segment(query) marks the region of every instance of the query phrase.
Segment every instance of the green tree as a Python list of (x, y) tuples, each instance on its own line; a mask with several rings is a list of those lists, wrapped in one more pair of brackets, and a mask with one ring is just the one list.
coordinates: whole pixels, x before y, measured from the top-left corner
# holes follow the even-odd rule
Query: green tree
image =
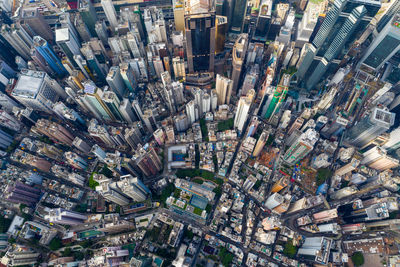
[(356, 266), (360, 266), (364, 264), (364, 258), (362, 253), (360, 252), (355, 252), (352, 256), (351, 258), (354, 265)]
[(99, 184), (98, 182), (93, 179), (93, 177), (96, 172), (93, 172), (89, 178), (88, 183), (89, 183), (89, 187), (94, 190), (95, 190), (96, 186), (100, 185)]
[(222, 264), (226, 267), (230, 266), (230, 265), (233, 260), (233, 254), (227, 251), (228, 250), (224, 247), (221, 247), (218, 255)]
[(49, 244), (49, 248), (53, 251), (55, 251), (61, 248), (62, 247), (62, 243), (60, 238), (54, 237), (56, 238), (53, 238)]
[(284, 249), (283, 254), (289, 257), (290, 258), (294, 258), (295, 254), (296, 256), (297, 251), (297, 247), (294, 246), (292, 241), (288, 241), (290, 242), (286, 242)]
[(72, 251), (70, 247), (66, 247), (62, 252), (62, 256), (64, 257), (68, 257), (72, 255)]

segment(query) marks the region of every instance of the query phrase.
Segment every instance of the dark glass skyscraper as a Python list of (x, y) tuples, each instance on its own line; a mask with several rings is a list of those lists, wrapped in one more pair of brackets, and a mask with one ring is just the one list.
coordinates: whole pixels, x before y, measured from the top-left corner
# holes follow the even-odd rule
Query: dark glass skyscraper
[(215, 45), (215, 12), (211, 11), (207, 13), (193, 14), (185, 15), (186, 46), (187, 51), (187, 55), (188, 69), (190, 73), (205, 71), (210, 71), (211, 73), (214, 69)]

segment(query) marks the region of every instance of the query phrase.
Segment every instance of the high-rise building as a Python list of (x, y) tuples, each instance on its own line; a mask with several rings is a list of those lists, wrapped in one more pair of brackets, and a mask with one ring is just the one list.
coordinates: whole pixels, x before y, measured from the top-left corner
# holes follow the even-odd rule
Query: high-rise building
[(116, 182), (112, 183), (109, 179), (106, 179), (98, 181), (99, 185), (97, 187), (96, 185), (96, 190), (102, 197), (108, 201), (115, 203), (121, 206), (124, 206), (129, 204), (130, 202), (129, 198), (123, 194), (116, 188), (112, 186)]
[(174, 57), (172, 60), (172, 64), (175, 77), (176, 78), (185, 78), (186, 74), (185, 71), (185, 67), (184, 60), (180, 57)]
[(358, 147), (362, 147), (369, 142), (388, 130), (394, 124), (395, 114), (390, 112), (386, 109), (376, 107), (371, 110), (371, 113), (363, 118), (356, 124), (351, 127), (345, 134), (345, 141), (353, 145)]
[(242, 72), (242, 66), (243, 66), (247, 50), (248, 36), (248, 34), (241, 34), (237, 39), (234, 45), (232, 53), (232, 75), (231, 77), (233, 82), (232, 89), (232, 93), (237, 94)]
[(249, 96), (240, 97), (234, 120), (234, 127), (237, 128), (239, 133), (241, 134), (243, 130), (243, 128), (247, 120), (249, 111), (252, 103), (251, 90), (248, 95)]
[(115, 93), (111, 91), (107, 91), (103, 93), (102, 100), (104, 104), (105, 104), (115, 120), (122, 121), (124, 121), (124, 117), (122, 115), (120, 111), (120, 105), (121, 103), (119, 99)]
[(78, 137), (75, 137), (72, 144), (75, 147), (85, 154), (91, 153), (90, 152), (91, 148), (85, 141)]
[(400, 50), (400, 14), (396, 14), (387, 24), (374, 39), (368, 48), (366, 52), (358, 64), (358, 66), (365, 66), (374, 70), (377, 70), (386, 62)]
[(155, 175), (162, 169), (162, 165), (161, 161), (159, 157), (155, 151), (154, 148), (147, 148), (147, 151), (143, 148), (139, 148), (137, 152), (132, 158), (132, 160), (135, 166), (141, 172), (146, 176), (150, 176)]
[(196, 120), (195, 106), (195, 102), (192, 100), (186, 104), (186, 113), (188, 120), (188, 121), (190, 125), (194, 123)]
[(40, 255), (40, 253), (35, 251), (29, 247), (27, 247), (20, 245), (15, 245), (17, 246), (10, 247), (10, 248), (1, 259), (1, 263), (6, 266), (15, 266), (32, 265), (36, 264)]
[(84, 83), (84, 88), (85, 86), (84, 92), (85, 94), (81, 97), (82, 101), (87, 109), (91, 111), (94, 116), (99, 119), (106, 120), (112, 120), (116, 118), (114, 116), (102, 99), (104, 94), (102, 90), (96, 86), (93, 82), (89, 81)]
[(225, 47), (225, 39), (228, 29), (228, 18), (225, 16), (218, 16), (217, 14), (216, 19), (216, 24), (215, 43), (215, 51), (217, 54), (223, 52)]
[(48, 215), (45, 216), (45, 220), (49, 221), (51, 223), (61, 224), (68, 225), (77, 225), (82, 224), (86, 221), (88, 217), (86, 215), (78, 213), (78, 212), (71, 211), (60, 208), (55, 208), (57, 209), (51, 209), (48, 214)]
[(232, 92), (233, 85), (233, 81), (218, 74), (217, 73), (216, 80), (216, 92), (218, 101), (218, 105), (229, 104)]
[(101, 37), (97, 34), (96, 27), (97, 17), (95, 8), (90, 0), (82, 0), (78, 2), (80, 3), (78, 8), (80, 16), (91, 36), (94, 37), (99, 36), (100, 39)]
[(333, 240), (323, 236), (321, 237), (307, 237), (301, 248), (299, 248), (298, 253), (299, 257), (302, 258), (314, 261), (318, 264), (327, 264), (329, 261), (330, 250), (333, 242)]
[(185, 28), (186, 42), (187, 64), (189, 73), (202, 72), (202, 71), (214, 72), (215, 43), (215, 13), (212, 9), (203, 13), (198, 13), (189, 11), (185, 16)]
[(269, 135), (269, 131), (265, 130), (264, 130), (260, 136), (253, 151), (253, 155), (254, 157), (258, 157), (262, 151), (268, 139)]
[(272, 17), (271, 18), (273, 3), (273, 1), (269, 0), (263, 0), (260, 5), (254, 33), (252, 39), (258, 41), (265, 42), (270, 25)]
[(134, 92), (135, 91), (137, 86), (137, 82), (132, 68), (130, 64), (124, 62), (119, 65), (120, 69), (120, 73), (124, 82), (126, 86), (130, 92)]
[(71, 146), (75, 137), (66, 128), (59, 124), (45, 119), (39, 119), (36, 123), (34, 130), (44, 135), (45, 135), (51, 139), (69, 146)]
[(124, 98), (121, 102), (119, 107), (119, 111), (122, 116), (124, 120), (130, 124), (138, 120), (138, 119), (135, 114), (131, 103), (128, 98)]
[(386, 12), (378, 22), (376, 28), (379, 33), (385, 26), (389, 24), (392, 19), (400, 10), (400, 2), (398, 1), (391, 1), (390, 3), (390, 7), (388, 8)]
[(178, 31), (184, 32), (185, 28), (185, 23), (184, 12), (185, 14), (184, 5), (184, 1), (180, 0), (174, 0), (173, 3), (173, 9), (174, 17), (175, 29)]
[(31, 8), (23, 8), (21, 11), (21, 19), (19, 23), (32, 38), (35, 36), (40, 36), (44, 38), (46, 40), (51, 43), (53, 43), (54, 39), (54, 35), (48, 23), (47, 23), (37, 7), (33, 7)]
[(90, 153), (94, 154), (99, 160), (104, 162), (104, 160), (106, 157), (106, 153), (101, 147), (96, 144), (94, 145), (93, 145), (90, 151)]
[(64, 156), (69, 164), (75, 168), (78, 169), (82, 170), (86, 170), (88, 166), (88, 165), (87, 161), (77, 154), (73, 152), (69, 151), (68, 151), (64, 153)]
[(66, 69), (64, 67), (61, 62), (61, 61), (52, 48), (46, 40), (39, 36), (34, 36), (33, 39), (34, 44), (33, 45), (35, 51), (44, 59), (46, 63), (49, 67), (54, 75), (58, 77), (64, 77), (67, 73)]
[(33, 45), (33, 40), (31, 36), (27, 33), (23, 27), (18, 28), (16, 24), (9, 25), (5, 24), (4, 23), (1, 27), (1, 35), (18, 53), (25, 60), (29, 60), (30, 58), (30, 52), (31, 48)]
[(340, 29), (328, 48), (324, 54), (322, 59), (317, 65), (312, 73), (306, 83), (306, 87), (311, 90), (318, 82), (328, 69), (330, 62), (337, 57), (338, 57), (341, 51), (352, 35), (355, 30), (360, 28), (358, 27), (364, 16), (368, 13), (366, 7), (362, 5), (353, 9), (353, 10)]
[(305, 80), (307, 89), (312, 89), (324, 75), (330, 66), (339, 63), (335, 60), (341, 60), (348, 49), (354, 42), (362, 34), (369, 23), (381, 7), (381, 1), (358, 1), (336, 0), (331, 5), (323, 21), (311, 43), (308, 47), (308, 51), (306, 51), (298, 69), (301, 70), (298, 77)]
[(136, 177), (131, 176), (133, 175), (128, 174), (120, 177), (120, 181), (117, 182), (116, 185), (120, 190), (121, 192), (136, 202), (141, 202), (145, 201), (150, 194), (150, 190), (143, 184), (143, 182)]
[(283, 156), (284, 161), (291, 165), (293, 165), (303, 158), (313, 149), (316, 142), (318, 141), (319, 135), (314, 129), (308, 129), (306, 132), (301, 135), (299, 139), (295, 140), (295, 141), (285, 153), (284, 158)]
[(233, 11), (230, 23), (230, 32), (238, 34), (242, 32), (243, 31), (243, 27), (244, 19), (247, 7), (247, 0), (238, 0), (234, 2), (234, 4)]
[(110, 0), (102, 0), (101, 3), (103, 9), (110, 24), (112, 32), (114, 32), (118, 26), (118, 20), (116, 11), (112, 1)]
[(264, 206), (269, 209), (271, 210), (276, 207), (280, 205), (284, 202), (284, 197), (278, 193), (275, 193), (270, 196), (269, 196), (265, 202)]
[(117, 94), (120, 99), (122, 99), (125, 94), (126, 89), (124, 81), (121, 75), (119, 66), (114, 66), (112, 67), (111, 67), (107, 76), (106, 80), (112, 90)]
[(12, 96), (26, 107), (30, 107), (34, 110), (38, 110), (49, 113), (52, 113), (52, 104), (56, 102), (61, 98), (65, 99), (67, 96), (64, 90), (56, 81), (52, 79), (44, 72), (29, 70), (25, 69), (20, 72), (19, 78), (12, 92)]
[(41, 193), (39, 189), (20, 182), (16, 182), (13, 184), (9, 183), (3, 194), (3, 198), (8, 201), (10, 202), (28, 205), (29, 206), (33, 206), (39, 201)]
[(363, 153), (363, 158), (361, 162), (362, 165), (366, 165), (371, 168), (375, 169), (379, 171), (383, 171), (389, 169), (395, 168), (399, 166), (399, 160), (396, 159), (388, 155), (387, 154), (385, 150), (377, 146), (376, 146)]
[(322, 1), (314, 2), (308, 1), (307, 6), (301, 21), (298, 25), (297, 36), (296, 42), (307, 42), (309, 41), (311, 36), (314, 31), (315, 26), (317, 25), (318, 19), (320, 14), (323, 13), (326, 5), (326, 1)]
[(0, 125), (7, 128), (17, 132), (21, 130), (22, 124), (17, 118), (10, 114), (5, 111), (6, 110), (0, 109)]
[(57, 44), (61, 49), (72, 64), (77, 67), (78, 66), (74, 59), (74, 55), (81, 55), (80, 50), (80, 42), (78, 38), (69, 28), (65, 27), (65, 28), (56, 29), (55, 33), (56, 37), (56, 42)]
[(290, 75), (288, 74), (284, 74), (281, 79), (280, 83), (272, 93), (273, 94), (269, 95), (264, 107), (265, 112), (263, 115), (264, 118), (269, 119), (279, 110), (280, 106), (284, 100), (288, 91), (289, 87), (290, 79)]
[(289, 185), (290, 180), (288, 176), (284, 176), (281, 178), (276, 182), (275, 183), (272, 187), (271, 192), (274, 193), (278, 192), (284, 188), (288, 185)]

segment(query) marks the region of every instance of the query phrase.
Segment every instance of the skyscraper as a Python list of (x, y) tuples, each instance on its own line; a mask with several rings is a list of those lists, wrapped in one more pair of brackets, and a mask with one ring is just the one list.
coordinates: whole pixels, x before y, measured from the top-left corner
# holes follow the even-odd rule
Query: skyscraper
[(374, 70), (377, 70), (386, 62), (400, 50), (400, 14), (396, 14), (380, 32), (374, 39), (368, 48), (366, 52), (358, 64), (358, 66), (365, 66), (370, 68)]
[(21, 57), (26, 60), (30, 59), (30, 51), (33, 44), (33, 40), (31, 36), (27, 33), (23, 27), (18, 28), (16, 24), (9, 25), (5, 24), (4, 23), (1, 27), (1, 36), (18, 52)]
[(21, 19), (19, 23), (32, 38), (39, 35), (52, 44), (54, 40), (54, 35), (49, 25), (45, 20), (43, 16), (39, 11), (40, 10), (36, 7), (31, 7), (33, 8), (23, 8), (21, 11)]
[[(247, 120), (252, 101), (251, 92), (249, 92), (248, 96), (246, 96), (240, 97), (234, 120), (234, 127), (237, 128), (240, 134), (242, 133), (244, 125)], [(254, 93), (254, 90), (250, 90), (253, 91)]]
[(150, 190), (143, 184), (143, 182), (136, 177), (131, 176), (133, 175), (128, 174), (120, 177), (120, 181), (116, 182), (117, 187), (121, 190), (121, 192), (136, 202), (141, 202), (145, 201), (150, 194)]
[(87, 221), (87, 216), (83, 214), (81, 214), (77, 212), (66, 210), (61, 208), (57, 208), (55, 209), (51, 209), (48, 214), (48, 215), (45, 216), (45, 219), (49, 221), (50, 223), (54, 223), (68, 225), (76, 225), (83, 224), (86, 219)]
[(106, 15), (107, 19), (109, 22), (111, 27), (111, 31), (114, 32), (116, 29), (118, 25), (118, 23), (117, 14), (114, 6), (112, 1), (110, 0), (101, 0), (101, 4)]
[(370, 115), (366, 116), (356, 124), (351, 127), (345, 134), (345, 141), (353, 145), (358, 147), (362, 147), (381, 134), (385, 132), (394, 124), (395, 114), (390, 112), (386, 109), (376, 107), (372, 109)]
[(288, 91), (289, 88), (290, 76), (289, 74), (284, 74), (281, 79), (280, 83), (279, 84), (273, 92), (269, 95), (267, 100), (263, 109), (263, 112), (265, 109), (265, 113), (263, 115), (264, 118), (269, 119), (279, 110), (280, 106), (284, 100)]
[(229, 104), (232, 92), (233, 85), (233, 81), (218, 74), (217, 73), (216, 80), (216, 92), (218, 101), (218, 105)]
[(55, 76), (59, 77), (64, 77), (67, 73), (66, 69), (62, 65), (61, 61), (52, 48), (46, 40), (39, 36), (34, 36), (33, 40), (34, 42), (34, 49), (43, 57), (45, 61), (52, 71)]
[(248, 36), (248, 34), (241, 34), (237, 39), (234, 45), (232, 53), (232, 82), (233, 80), (232, 90), (234, 94), (237, 94), (238, 90), (238, 88), (241, 76), (242, 68), (246, 54), (247, 50)]
[(194, 12), (190, 9), (186, 11), (185, 18), (186, 47), (188, 69), (189, 73), (192, 73), (205, 71), (214, 72), (215, 43), (215, 12), (212, 10), (206, 10), (201, 13)]
[(321, 61), (317, 65), (311, 75), (308, 79), (306, 83), (307, 89), (312, 89), (326, 72), (331, 61), (337, 57), (341, 53), (343, 48), (348, 41), (351, 37), (353, 33), (358, 27), (363, 18), (367, 14), (367, 10), (364, 5), (360, 5), (352, 10), (351, 14), (345, 21), (333, 40), (325, 52)]
[(112, 67), (111, 67), (107, 76), (106, 80), (113, 92), (117, 94), (120, 99), (122, 99), (125, 94), (126, 88), (124, 81), (121, 75), (119, 66), (114, 66)]
[(271, 21), (272, 16), (271, 18), (273, 3), (273, 1), (269, 0), (262, 0), (260, 6), (259, 11), (255, 28), (255, 31), (252, 38), (255, 40), (265, 42)]
[(230, 23), (230, 32), (238, 34), (242, 32), (243, 28), (243, 24), (245, 15), (245, 13), (247, 10), (247, 0), (238, 0), (234, 2), (234, 6), (232, 15)]
[(293, 165), (306, 156), (313, 149), (316, 142), (318, 141), (319, 135), (314, 129), (308, 129), (306, 132), (301, 135), (299, 139), (295, 140), (295, 142), (287, 149), (283, 158), (285, 162), (286, 162), (291, 165)]
[(267, 130), (263, 130), (263, 131), (258, 140), (254, 149), (253, 154), (254, 157), (258, 157), (260, 154), (267, 141), (269, 136), (269, 132)]
[(49, 113), (53, 112), (52, 108), (52, 104), (58, 101), (60, 98), (65, 99), (67, 96), (65, 92), (57, 82), (49, 77), (45, 72), (36, 71), (24, 69), (21, 70), (19, 78), (12, 92), (12, 96), (25, 106), (37, 110), (43, 111)]
[[(381, 7), (381, 1), (359, 1), (335, 0), (331, 5), (329, 10), (311, 43), (307, 47), (302, 54), (302, 60), (298, 67), (299, 71), (296, 75), (302, 80), (306, 81), (306, 88), (311, 89), (318, 83), (332, 63), (336, 64), (342, 59), (349, 48), (358, 37), (362, 34), (369, 23)], [(332, 65), (334, 68), (336, 65)]]
[(91, 1), (89, 0), (80, 0), (79, 2), (79, 6), (78, 10), (81, 17), (92, 37), (96, 37), (97, 35), (96, 29), (95, 31), (96, 25), (97, 17), (95, 9)]
[(74, 59), (74, 55), (81, 55), (80, 48), (80, 42), (78, 38), (69, 28), (65, 27), (66, 28), (61, 28), (56, 30), (55, 32), (56, 36), (56, 42), (58, 46), (59, 46), (66, 56), (74, 66), (78, 67), (78, 66)]

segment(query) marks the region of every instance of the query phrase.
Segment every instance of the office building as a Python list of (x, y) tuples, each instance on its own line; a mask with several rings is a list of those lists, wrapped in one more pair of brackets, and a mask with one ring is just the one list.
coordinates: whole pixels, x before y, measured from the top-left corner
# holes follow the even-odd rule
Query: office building
[(230, 22), (230, 32), (237, 34), (240, 34), (243, 30), (244, 19), (247, 7), (247, 0), (238, 0), (234, 2), (234, 4), (233, 11)]
[(78, 9), (80, 16), (86, 27), (92, 38), (97, 36), (101, 38), (97, 33), (96, 28), (97, 24), (96, 23), (98, 19), (96, 13), (96, 11), (91, 1), (89, 0), (80, 0)]
[(14, 266), (35, 265), (38, 261), (38, 259), (41, 254), (42, 253), (36, 252), (31, 248), (26, 246), (21, 245), (17, 245), (9, 248), (5, 254), (1, 259), (1, 264), (5, 266)]
[(75, 147), (85, 154), (89, 154), (91, 149), (91, 148), (87, 142), (86, 142), (80, 138), (79, 137), (75, 137), (72, 144)]
[(185, 28), (186, 42), (187, 64), (189, 73), (202, 72), (214, 72), (215, 43), (215, 12), (211, 10), (203, 13), (185, 14)]
[(34, 36), (33, 39), (33, 53), (37, 52), (44, 60), (48, 66), (51, 70), (51, 73), (56, 76), (62, 78), (68, 73), (62, 64), (61, 61), (52, 48), (46, 40), (39, 36)]
[(237, 39), (234, 45), (232, 53), (232, 74), (231, 78), (233, 82), (232, 87), (232, 93), (236, 95), (238, 91), (238, 87), (241, 79), (242, 67), (243, 66), (247, 50), (248, 36), (248, 34), (241, 34)]
[(71, 146), (75, 137), (63, 126), (57, 123), (44, 119), (39, 119), (36, 123), (34, 127), (34, 130), (44, 135), (45, 135), (51, 139), (57, 141), (66, 145)]
[(289, 180), (288, 176), (283, 176), (272, 186), (271, 191), (273, 193), (279, 192), (280, 191), (288, 185), (289, 185), (290, 179)]
[(318, 21), (319, 15), (324, 12), (326, 6), (326, 2), (324, 1), (314, 2), (308, 1), (306, 9), (300, 23), (298, 25), (296, 42), (304, 42), (304, 43), (309, 41), (312, 34), (313, 33)]
[(303, 259), (312, 261), (318, 264), (321, 264), (326, 265), (329, 261), (330, 251), (334, 241), (332, 239), (323, 236), (319, 237), (306, 237), (305, 241), (298, 251), (298, 256)]
[(104, 199), (108, 201), (119, 205), (122, 206), (128, 205), (130, 203), (130, 199), (119, 191), (119, 189), (115, 187), (116, 183), (116, 182), (112, 183), (110, 179), (105, 179), (101, 180), (98, 180), (99, 185), (97, 187), (96, 185), (96, 190)]
[(304, 122), (304, 118), (300, 117), (298, 117), (293, 123), (291, 127), (289, 128), (288, 135), (291, 135), (294, 131), (299, 130), (301, 126), (302, 126)]
[(388, 130), (394, 124), (395, 114), (390, 112), (386, 109), (376, 107), (371, 110), (371, 113), (363, 118), (356, 124), (351, 127), (345, 134), (345, 141), (353, 145), (358, 147), (362, 147), (369, 142)]
[(177, 31), (184, 32), (185, 28), (185, 21), (184, 16), (185, 12), (184, 1), (180, 0), (174, 0), (173, 3), (173, 8), (174, 18), (175, 28)]
[(283, 196), (278, 193), (275, 193), (268, 197), (264, 205), (267, 208), (271, 210), (280, 205), (284, 202), (284, 200)]
[(110, 0), (102, 0), (101, 3), (103, 9), (108, 21), (109, 21), (112, 33), (113, 32), (114, 32), (118, 26), (118, 20), (116, 11), (112, 1)]
[(270, 27), (270, 25), (272, 18), (271, 14), (272, 14), (273, 1), (269, 0), (263, 0), (260, 5), (254, 33), (252, 38), (256, 41), (265, 42), (267, 39), (267, 34)]
[(400, 10), (400, 2), (398, 1), (392, 1), (390, 2), (390, 6), (386, 11), (386, 12), (381, 18), (378, 22), (376, 28), (376, 29), (379, 33), (385, 26), (389, 24), (392, 19)]
[(138, 120), (138, 118), (136, 116), (131, 103), (128, 98), (124, 98), (121, 102), (119, 107), (119, 111), (122, 117), (127, 123), (132, 124), (133, 122)]
[(120, 101), (116, 94), (112, 91), (107, 91), (103, 93), (102, 100), (105, 105), (111, 113), (113, 118), (118, 121), (124, 121), (124, 119), (120, 111)]
[(378, 70), (392, 57), (400, 50), (400, 14), (396, 14), (387, 24), (374, 39), (370, 45), (362, 58), (358, 64), (358, 66), (365, 66), (369, 68), (374, 70)]
[(110, 69), (108, 74), (106, 80), (111, 89), (117, 94), (120, 99), (122, 99), (124, 97), (126, 89), (125, 83), (121, 75), (119, 66), (112, 66)]
[(77, 169), (84, 170), (86, 170), (88, 166), (88, 164), (86, 160), (81, 157), (77, 154), (73, 152), (69, 151), (68, 151), (64, 153), (64, 157), (65, 157), (67, 162), (73, 167)]
[(253, 100), (251, 96), (251, 92), (249, 92), (248, 96), (240, 97), (237, 108), (234, 120), (234, 127), (237, 128), (239, 133), (241, 134), (243, 130), (243, 128), (247, 120), (249, 111)]
[(382, 148), (378, 146), (376, 146), (363, 153), (363, 159), (361, 160), (361, 164), (366, 165), (371, 168), (375, 169), (379, 171), (383, 171), (389, 169), (395, 168), (399, 166), (399, 160), (396, 159), (388, 155), (386, 151)]
[(16, 183), (11, 183), (7, 185), (7, 187), (3, 193), (3, 199), (6, 199), (5, 200), (13, 203), (24, 204), (30, 207), (36, 205), (36, 204), (39, 200), (41, 195), (41, 191), (40, 190), (36, 188), (20, 182), (14, 182)]
[(319, 135), (314, 129), (308, 129), (306, 132), (301, 135), (299, 139), (295, 140), (295, 141), (285, 153), (284, 158), (283, 156), (284, 161), (291, 165), (293, 165), (302, 159), (313, 149), (316, 142), (318, 141)]
[(88, 109), (95, 117), (101, 120), (106, 120), (108, 121), (116, 119), (107, 106), (102, 100), (104, 93), (101, 89), (96, 86), (93, 82), (89, 81), (88, 81), (84, 83), (85, 90), (84, 88), (84, 94), (81, 98), (83, 105), (84, 103), (84, 108)]
[(225, 38), (228, 31), (228, 18), (225, 16), (218, 16), (217, 14), (216, 19), (216, 24), (215, 43), (215, 51), (217, 54), (223, 52), (225, 47)]
[(290, 75), (285, 73), (282, 77), (280, 82), (276, 89), (268, 95), (268, 98), (263, 109), (263, 117), (266, 119), (271, 119), (274, 114), (278, 111), (283, 101), (284, 101), (289, 88), (290, 79)]
[(336, 65), (343, 57), (347, 50), (364, 31), (381, 6), (381, 1), (355, 1), (337, 0), (332, 3), (324, 19), (307, 50), (298, 69), (301, 70), (298, 77), (305, 80), (306, 89), (312, 89), (324, 76), (327, 71), (330, 67), (336, 67)]
[(139, 148), (136, 152), (136, 154), (132, 157), (132, 161), (135, 167), (142, 173), (146, 176), (152, 176), (157, 174), (162, 168), (163, 167), (161, 161), (159, 157), (155, 151), (154, 148), (147, 148), (147, 151), (143, 148)]
[(58, 101), (60, 98), (65, 99), (67, 96), (65, 92), (57, 82), (49, 77), (45, 72), (36, 71), (24, 69), (20, 73), (19, 78), (13, 90), (11, 95), (17, 100), (25, 106), (37, 110), (52, 114), (52, 104)]
[(31, 36), (27, 33), (23, 27), (18, 28), (16, 24), (6, 25), (8, 24), (3, 24), (1, 27), (1, 35), (18, 53), (24, 60), (29, 60), (30, 58), (30, 52), (31, 48), (33, 45), (33, 40)]
[(231, 94), (232, 96), (233, 81), (218, 74), (217, 73), (216, 80), (216, 92), (218, 101), (217, 103), (218, 105), (229, 104), (230, 102)]
[(137, 87), (137, 82), (132, 68), (130, 64), (124, 62), (119, 65), (120, 71), (121, 76), (125, 84), (129, 91), (130, 92), (135, 92), (135, 91)]
[(151, 194), (149, 189), (144, 185), (142, 181), (140, 181), (137, 177), (133, 177), (133, 176), (129, 174), (120, 177), (120, 181), (116, 182), (116, 187), (120, 189), (121, 192), (136, 202), (142, 202), (146, 200), (150, 194)]
[(262, 151), (267, 141), (269, 136), (269, 132), (267, 130), (263, 130), (263, 131), (259, 138), (253, 151), (253, 155), (254, 157), (258, 157)]
[(87, 220), (87, 216), (83, 214), (81, 214), (77, 212), (66, 210), (61, 208), (57, 208), (55, 209), (51, 209), (48, 214), (48, 215), (45, 216), (45, 220), (50, 221), (48, 222), (52, 223), (67, 225), (77, 225), (82, 224)]
[(54, 35), (48, 23), (47, 23), (37, 7), (33, 7), (31, 8), (23, 8), (20, 15), (22, 19), (18, 22), (32, 38), (35, 36), (40, 36), (52, 44), (54, 41)]
[(57, 44), (61, 49), (65, 55), (74, 66), (78, 67), (78, 66), (74, 59), (74, 55), (81, 55), (80, 50), (80, 46), (81, 48), (80, 42), (77, 36), (67, 27), (64, 28), (56, 29), (55, 33), (56, 41)]

